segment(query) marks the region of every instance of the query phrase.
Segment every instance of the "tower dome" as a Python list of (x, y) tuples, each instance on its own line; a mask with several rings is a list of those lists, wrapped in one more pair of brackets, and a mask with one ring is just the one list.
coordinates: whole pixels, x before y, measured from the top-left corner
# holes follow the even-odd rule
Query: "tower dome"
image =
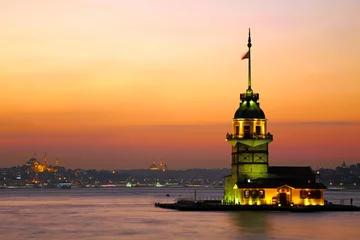
[(252, 97), (242, 99), (242, 103), (241, 101), (239, 108), (236, 111), (234, 115), (234, 119), (243, 118), (250, 118), (261, 119), (265, 119), (265, 115), (263, 111), (259, 106), (259, 103), (257, 102), (258, 96), (258, 94), (256, 94)]

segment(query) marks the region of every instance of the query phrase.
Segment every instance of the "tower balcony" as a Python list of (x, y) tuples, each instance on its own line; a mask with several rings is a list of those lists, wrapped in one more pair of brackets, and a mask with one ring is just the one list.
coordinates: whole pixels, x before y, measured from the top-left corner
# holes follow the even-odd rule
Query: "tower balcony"
[(239, 135), (227, 133), (226, 135), (226, 139), (230, 144), (234, 146), (238, 143), (254, 147), (257, 146), (264, 144), (269, 143), (273, 141), (273, 135), (269, 134), (271, 133), (265, 134), (252, 134), (254, 135), (249, 134)]
[(273, 135), (269, 134), (271, 133), (265, 134), (252, 134), (254, 135), (249, 134), (239, 135), (227, 133), (226, 136), (226, 140), (250, 139), (264, 139), (273, 140)]

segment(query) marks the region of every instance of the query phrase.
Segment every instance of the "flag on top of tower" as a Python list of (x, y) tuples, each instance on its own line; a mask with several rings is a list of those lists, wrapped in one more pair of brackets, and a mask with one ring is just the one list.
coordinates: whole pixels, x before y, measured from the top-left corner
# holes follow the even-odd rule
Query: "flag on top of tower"
[(248, 59), (249, 59), (250, 52), (248, 50), (247, 53), (243, 56), (241, 60)]

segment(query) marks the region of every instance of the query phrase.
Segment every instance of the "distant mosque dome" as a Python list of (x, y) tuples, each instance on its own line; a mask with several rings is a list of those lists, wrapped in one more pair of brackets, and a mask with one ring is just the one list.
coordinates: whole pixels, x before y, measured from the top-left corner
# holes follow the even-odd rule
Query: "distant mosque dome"
[(166, 165), (162, 163), (164, 162), (161, 160), (160, 159), (159, 165), (160, 166), (156, 165), (155, 161), (153, 161), (149, 168), (149, 170), (158, 171), (167, 171), (168, 169)]
[(154, 163), (156, 162), (154, 160), (149, 168), (151, 170), (159, 170), (158, 166)]
[(34, 158), (30, 158), (25, 164), (27, 166), (33, 166), (35, 164), (39, 164), (38, 160), (37, 159), (33, 157)]
[(45, 163), (44, 165), (40, 163), (36, 157), (36, 154), (34, 154), (34, 156), (27, 161), (23, 166), (24, 167), (29, 170), (32, 170), (38, 172), (42, 172), (46, 171), (51, 172), (56, 172), (59, 170), (56, 168), (48, 167), (48, 161), (45, 153)]

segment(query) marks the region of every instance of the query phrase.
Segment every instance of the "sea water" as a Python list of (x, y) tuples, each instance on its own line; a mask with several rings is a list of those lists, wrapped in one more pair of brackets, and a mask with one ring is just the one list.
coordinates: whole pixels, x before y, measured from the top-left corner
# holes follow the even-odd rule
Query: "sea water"
[[(0, 240), (23, 239), (95, 239), (103, 240), (122, 239), (176, 239), (252, 239), (335, 239), (360, 239), (360, 212), (326, 212), (304, 213), (276, 212), (183, 212), (158, 208), (153, 207), (155, 202), (172, 202), (179, 198), (192, 198), (203, 199), (220, 199), (223, 194), (223, 189), (217, 188), (199, 188), (195, 189), (185, 188), (92, 188), (76, 189), (0, 189)], [(353, 205), (360, 205), (360, 191), (326, 191), (325, 198), (335, 203), (343, 202), (348, 205), (353, 197)]]

